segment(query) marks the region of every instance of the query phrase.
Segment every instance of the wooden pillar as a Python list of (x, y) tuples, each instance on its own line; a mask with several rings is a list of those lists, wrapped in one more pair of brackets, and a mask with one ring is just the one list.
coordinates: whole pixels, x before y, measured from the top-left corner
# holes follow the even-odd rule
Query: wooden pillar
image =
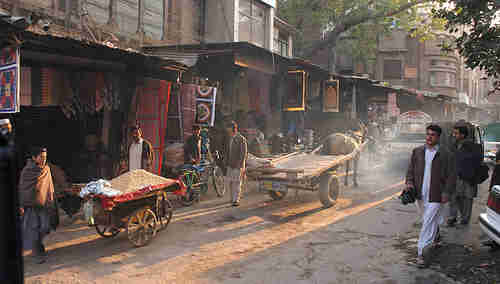
[(162, 40), (167, 40), (168, 38), (168, 28), (169, 10), (169, 0), (163, 0), (163, 14), (162, 21), (163, 25), (162, 36)]
[(145, 0), (138, 0), (138, 23), (137, 32), (141, 34), (144, 33), (144, 22), (145, 4)]
[(69, 30), (71, 25), (71, 18), (73, 5), (72, 4), (72, 0), (65, 0), (65, 21), (65, 28)]
[(117, 7), (117, 0), (109, 0), (108, 13), (108, 25), (114, 26), (118, 23), (116, 21)]
[(356, 119), (357, 115), (357, 88), (355, 80), (353, 83), (352, 104), (351, 117), (353, 119)]

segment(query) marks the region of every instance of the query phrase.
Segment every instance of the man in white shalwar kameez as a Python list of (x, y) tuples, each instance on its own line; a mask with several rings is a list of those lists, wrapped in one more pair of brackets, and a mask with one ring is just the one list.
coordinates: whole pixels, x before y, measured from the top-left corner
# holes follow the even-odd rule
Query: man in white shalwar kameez
[(431, 250), (436, 242), (439, 238), (439, 227), (444, 221), (443, 204), (447, 202), (450, 191), (454, 188), (454, 182), (455, 170), (453, 156), (443, 147), (438, 144), (442, 129), (436, 125), (432, 125), (427, 128), (426, 144), (413, 150), (406, 179), (407, 190), (416, 190), (417, 196), (417, 200), (422, 216), (422, 226), (418, 243), (418, 262), (419, 266), (424, 267), (428, 265), (431, 257)]

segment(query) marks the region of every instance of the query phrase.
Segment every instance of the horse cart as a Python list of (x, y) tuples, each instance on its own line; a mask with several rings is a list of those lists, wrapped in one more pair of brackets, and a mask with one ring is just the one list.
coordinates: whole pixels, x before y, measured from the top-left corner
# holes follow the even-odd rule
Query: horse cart
[(133, 191), (111, 197), (102, 195), (91, 194), (84, 199), (93, 201), (93, 217), (96, 231), (101, 236), (105, 238), (112, 238), (118, 235), (122, 231), (126, 231), (129, 241), (138, 248), (149, 244), (158, 231), (166, 228), (172, 219), (173, 211), (173, 207), (166, 194), (182, 194), (185, 189), (182, 183), (176, 180), (171, 180), (168, 182), (149, 186)]
[(268, 192), (271, 197), (275, 200), (283, 199), (287, 194), (290, 189), (310, 191), (319, 193), (319, 198), (324, 207), (330, 207), (335, 205), (340, 192), (340, 178), (345, 176), (345, 184), (347, 185), (347, 180), (351, 166), (354, 171), (354, 178), (356, 177), (357, 171), (357, 160), (366, 143), (363, 143), (348, 155), (325, 155), (319, 154), (320, 147), (311, 152), (295, 152), (276, 159), (272, 161), (274, 167), (257, 168), (248, 171), (248, 175), (259, 182), (261, 189)]

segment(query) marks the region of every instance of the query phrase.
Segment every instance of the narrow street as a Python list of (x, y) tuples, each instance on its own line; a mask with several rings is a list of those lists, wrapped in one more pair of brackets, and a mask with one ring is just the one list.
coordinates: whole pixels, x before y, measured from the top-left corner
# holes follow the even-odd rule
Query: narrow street
[(147, 247), (133, 248), (123, 232), (115, 239), (103, 239), (81, 221), (65, 225), (57, 232), (50, 235), (46, 242), (49, 253), (49, 262), (38, 266), (29, 255), (25, 257), (25, 267), (26, 283), (445, 283), (441, 275), (430, 272), (423, 274), (407, 261), (407, 253), (397, 247), (405, 233), (412, 230), (417, 214), (414, 206), (403, 207), (397, 198), (402, 186), (401, 173), (384, 172), (381, 167), (373, 167), (360, 176), (360, 188), (345, 187), (337, 208), (323, 209), (315, 193), (300, 192), (297, 197), (293, 191), (284, 201), (271, 201), (267, 195), (256, 191), (248, 194), (239, 208), (229, 207), (228, 200), (216, 199), (207, 200), (190, 208), (179, 208), (174, 215), (173, 221), (165, 231), (161, 231)]

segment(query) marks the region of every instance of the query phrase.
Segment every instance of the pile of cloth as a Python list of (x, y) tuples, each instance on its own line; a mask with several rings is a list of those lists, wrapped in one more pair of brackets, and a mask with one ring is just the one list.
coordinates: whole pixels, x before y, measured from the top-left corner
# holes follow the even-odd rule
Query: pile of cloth
[[(84, 198), (91, 194), (99, 195), (103, 195), (109, 197), (113, 197), (122, 194), (121, 192), (112, 188), (110, 182), (105, 180), (101, 179), (100, 180), (91, 182), (81, 189), (80, 194), (79, 194), (81, 198)], [(85, 218), (87, 221), (89, 226), (95, 225), (94, 218), (94, 214), (98, 211), (95, 207), (99, 205), (91, 199), (85, 202), (83, 206), (83, 210)]]
[(111, 183), (105, 180), (101, 179), (100, 180), (91, 182), (81, 189), (80, 194), (79, 194), (81, 198), (85, 198), (87, 196), (91, 194), (99, 195), (103, 195), (109, 197), (113, 197), (121, 194), (123, 193), (119, 191), (112, 188)]

